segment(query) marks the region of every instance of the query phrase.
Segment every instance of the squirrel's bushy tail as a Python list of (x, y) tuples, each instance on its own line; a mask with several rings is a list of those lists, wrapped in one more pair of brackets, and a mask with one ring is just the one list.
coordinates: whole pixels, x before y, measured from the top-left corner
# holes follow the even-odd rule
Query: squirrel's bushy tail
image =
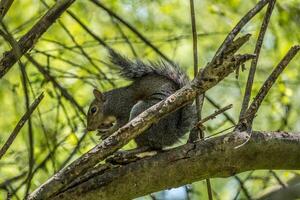
[[(137, 78), (140, 78), (146, 75), (150, 75), (150, 74), (163, 76), (171, 80), (177, 84), (179, 88), (184, 86), (190, 82), (186, 74), (176, 65), (171, 65), (162, 61), (157, 63), (145, 63), (139, 60), (135, 61), (132, 61), (116, 52), (114, 50), (110, 50), (110, 59), (113, 64), (120, 68), (120, 74), (124, 77), (133, 80)], [(179, 120), (174, 126), (171, 133), (175, 138), (179, 138), (189, 131), (194, 124), (196, 119), (195, 104), (189, 103), (178, 111), (180, 113)]]
[(171, 80), (176, 83), (179, 87), (180, 88), (189, 83), (189, 80), (186, 74), (176, 65), (171, 65), (163, 61), (162, 61), (155, 63), (145, 63), (139, 60), (133, 61), (121, 55), (113, 50), (109, 50), (110, 55), (110, 59), (113, 64), (120, 68), (120, 74), (125, 78), (127, 78), (133, 80), (137, 78), (140, 78), (146, 75), (156, 74), (157, 75), (163, 76)]

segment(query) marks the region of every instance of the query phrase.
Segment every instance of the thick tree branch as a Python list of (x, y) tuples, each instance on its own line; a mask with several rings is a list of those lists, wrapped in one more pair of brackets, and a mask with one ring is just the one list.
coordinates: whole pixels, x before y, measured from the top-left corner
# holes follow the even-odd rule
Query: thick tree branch
[(58, 0), (60, 1), (56, 1), (55, 5), (49, 9), (43, 17), (28, 31), (25, 35), (21, 37), (17, 44), (18, 44), (21, 54), (17, 53), (15, 53), (14, 49), (4, 53), (0, 61), (0, 78), (1, 78), (5, 75), (21, 56), (34, 46), (37, 41), (47, 30), (61, 15), (75, 0)]
[(272, 132), (260, 132), (254, 131), (252, 136), (249, 142), (240, 148), (234, 148), (242, 143), (248, 135), (244, 132), (234, 132), (234, 133), (191, 144), (187, 144), (165, 152), (124, 165), (111, 167), (105, 166), (101, 166), (93, 170), (95, 174), (89, 174), (90, 178), (57, 195), (55, 199), (69, 199), (73, 200), (80, 199), (87, 199), (91, 200), (96, 199), (108, 200), (121, 199), (131, 199), (164, 189), (178, 186), (212, 177), (228, 177), (238, 173), (256, 169), (300, 169), (300, 133)]
[(168, 114), (191, 102), (197, 94), (201, 94), (214, 86), (235, 70), (235, 69), (248, 60), (253, 58), (255, 56), (249, 54), (241, 55), (234, 55), (235, 52), (249, 39), (249, 35), (240, 38), (235, 41), (227, 48), (232, 51), (227, 51), (222, 58), (216, 63), (210, 63), (200, 72), (189, 87), (189, 85), (182, 88), (166, 99), (149, 108), (109, 137), (76, 160), (67, 167), (63, 169), (56, 174), (45, 183), (38, 188), (30, 195), (29, 199), (45, 199), (56, 193), (76, 178), (77, 176), (86, 172), (100, 161), (112, 154), (138, 135), (140, 134), (153, 124)]

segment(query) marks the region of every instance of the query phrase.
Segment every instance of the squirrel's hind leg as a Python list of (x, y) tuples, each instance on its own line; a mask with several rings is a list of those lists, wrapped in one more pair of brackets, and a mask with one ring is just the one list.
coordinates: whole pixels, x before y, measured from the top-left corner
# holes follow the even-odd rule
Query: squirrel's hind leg
[[(135, 142), (136, 142), (138, 147), (144, 147), (146, 146), (153, 150), (162, 150), (164, 147), (172, 145), (178, 141), (177, 130), (176, 126), (178, 122), (179, 118), (179, 114), (178, 112), (174, 112), (165, 117), (158, 122), (154, 124), (150, 127), (143, 133), (135, 138)], [(146, 100), (140, 101), (138, 103), (133, 106), (131, 111), (130, 114), (130, 119), (128, 120), (131, 120), (142, 112), (160, 101), (159, 99), (150, 99)]]
[[(141, 100), (133, 106), (131, 110), (130, 115), (129, 121), (130, 121), (141, 113), (146, 110), (150, 107), (160, 101), (158, 100)], [(150, 140), (151, 136), (149, 139), (149, 130), (152, 129), (153, 125), (150, 128), (140, 135), (135, 138), (135, 142), (137, 143), (138, 149), (146, 147), (150, 149), (156, 149), (160, 150), (162, 149), (161, 145), (154, 145)]]

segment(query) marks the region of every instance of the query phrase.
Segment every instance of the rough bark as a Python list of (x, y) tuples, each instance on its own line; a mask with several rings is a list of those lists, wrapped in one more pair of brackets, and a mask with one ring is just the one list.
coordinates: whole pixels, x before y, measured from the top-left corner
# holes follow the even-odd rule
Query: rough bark
[(15, 0), (1, 0), (0, 3), (0, 18), (3, 19), (9, 9), (14, 1)]
[(3, 53), (3, 55), (0, 61), (0, 78), (2, 78), (10, 69), (17, 61), (20, 57), (33, 47), (38, 40), (47, 30), (61, 15), (75, 0), (61, 0), (56, 2), (54, 6), (48, 10), (44, 16), (23, 36), (20, 39), (17, 44), (20, 51), (19, 53), (14, 50), (16, 49), (11, 49), (10, 51)]
[(239, 148), (234, 148), (241, 144), (249, 136), (244, 132), (234, 133), (191, 144), (187, 144), (165, 152), (124, 165), (107, 167), (100, 166), (101, 170), (93, 174), (89, 174), (89, 178), (80, 184), (73, 185), (72, 187), (57, 195), (54, 199), (87, 199), (91, 200), (96, 199), (123, 200), (130, 199), (168, 188), (175, 187), (207, 178), (218, 177), (228, 177), (238, 173), (250, 170), (265, 169), (278, 169), (291, 170), (300, 168), (300, 133), (272, 132), (259, 132), (257, 131), (252, 134), (251, 140), (246, 144)]
[(246, 35), (240, 38), (239, 38), (232, 43), (222, 57), (214, 63), (209, 63), (197, 76), (193, 81), (191, 85), (185, 86), (164, 100), (156, 104), (139, 115), (106, 139), (102, 143), (97, 145), (72, 163), (67, 167), (61, 170), (33, 192), (29, 197), (29, 199), (47, 199), (52, 195), (57, 193), (81, 174), (83, 174), (96, 165), (99, 161), (103, 160), (125, 145), (132, 139), (136, 137), (153, 124), (168, 114), (180, 108), (193, 100), (197, 94), (201, 94), (217, 84), (231, 73), (238, 67), (248, 60), (254, 58), (255, 56), (251, 54), (239, 55), (234, 55), (237, 50), (249, 39), (250, 35)]

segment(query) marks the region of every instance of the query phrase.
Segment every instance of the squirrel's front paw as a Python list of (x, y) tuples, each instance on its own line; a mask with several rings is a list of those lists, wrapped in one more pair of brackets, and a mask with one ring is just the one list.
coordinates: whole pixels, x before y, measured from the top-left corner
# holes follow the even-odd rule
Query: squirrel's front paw
[(104, 140), (112, 134), (111, 131), (107, 130), (106, 131), (100, 130), (97, 131), (97, 136), (99, 136), (101, 140)]

